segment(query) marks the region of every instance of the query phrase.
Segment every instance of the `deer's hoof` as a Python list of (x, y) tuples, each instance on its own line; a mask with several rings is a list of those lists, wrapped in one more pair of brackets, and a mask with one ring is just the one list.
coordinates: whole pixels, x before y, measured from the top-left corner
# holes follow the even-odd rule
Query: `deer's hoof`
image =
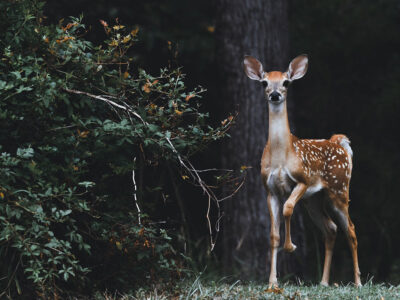
[(321, 280), (320, 285), (325, 287), (329, 287), (329, 283), (324, 281), (322, 281)]
[(278, 284), (277, 280), (273, 280), (275, 281), (269, 281), (269, 283), (268, 288), (272, 289), (274, 288), (278, 288)]
[(291, 252), (295, 251), (297, 247), (297, 246), (292, 243), (288, 243), (290, 244), (286, 244), (285, 243), (284, 248), (285, 251), (290, 253)]

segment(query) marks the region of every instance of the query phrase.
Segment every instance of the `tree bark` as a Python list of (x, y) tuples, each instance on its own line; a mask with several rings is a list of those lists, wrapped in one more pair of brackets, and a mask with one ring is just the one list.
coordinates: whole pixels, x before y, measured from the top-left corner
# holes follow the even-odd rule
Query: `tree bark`
[[(234, 271), (239, 271), (242, 278), (253, 278), (264, 279), (269, 267), (269, 216), (266, 198), (266, 192), (262, 184), (260, 174), (260, 160), (267, 138), (268, 110), (261, 85), (245, 76), (242, 63), (245, 55), (252, 55), (261, 61), (266, 71), (276, 70), (285, 71), (289, 65), (288, 50), (289, 41), (287, 0), (217, 0), (217, 58), (218, 76), (221, 101), (225, 112), (237, 110), (239, 114), (234, 127), (230, 132), (231, 138), (223, 145), (222, 156), (223, 167), (239, 169), (243, 165), (252, 167), (248, 172), (245, 185), (235, 197), (224, 202), (223, 245), (223, 261), (225, 272), (230, 274)], [(301, 274), (301, 261), (305, 257), (303, 229), (301, 209), (297, 208), (292, 219), (292, 237), (298, 248), (293, 254), (284, 254), (281, 250), (278, 255), (278, 275)], [(289, 98), (288, 104), (289, 118), (294, 108)]]

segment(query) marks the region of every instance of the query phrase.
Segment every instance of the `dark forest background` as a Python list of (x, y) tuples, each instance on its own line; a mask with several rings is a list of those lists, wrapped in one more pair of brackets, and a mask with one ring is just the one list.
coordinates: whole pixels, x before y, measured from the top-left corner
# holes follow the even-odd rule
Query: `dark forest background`
[[(267, 71), (275, 69), (284, 71), (292, 58), (304, 53), (310, 58), (307, 75), (290, 87), (288, 103), (290, 123), (293, 133), (300, 138), (328, 138), (336, 132), (349, 136), (354, 154), (352, 178), (350, 188), (350, 214), (357, 231), (359, 260), (363, 283), (372, 278), (376, 282), (400, 283), (400, 256), (398, 251), (400, 232), (400, 203), (396, 190), (400, 183), (399, 128), (400, 97), (400, 3), (396, 0), (329, 1), (309, 0), (266, 1), (186, 0), (155, 1), (121, 0), (108, 1), (69, 0), (50, 0), (43, 6), (42, 26), (59, 24), (58, 34), (64, 34), (70, 16), (82, 16), (86, 29), (83, 37), (95, 45), (104, 44), (106, 27), (99, 21), (140, 29), (132, 34), (133, 48), (129, 50), (132, 70), (143, 68), (150, 74), (159, 74), (161, 68), (182, 68), (188, 89), (193, 90), (199, 85), (207, 90), (198, 101), (202, 104), (200, 112), (210, 112), (209, 124), (216, 128), (229, 115), (237, 116), (228, 136), (219, 141), (218, 131), (208, 135), (215, 140), (205, 151), (194, 133), (192, 162), (198, 169), (219, 168), (233, 169), (241, 176), (247, 175), (244, 185), (234, 197), (222, 203), (221, 229), (212, 252), (206, 216), (208, 201), (201, 189), (187, 183), (186, 174), (178, 164), (170, 162), (166, 145), (154, 157), (141, 159), (141, 153), (152, 153), (139, 148), (128, 137), (119, 143), (119, 125), (114, 127), (116, 135), (99, 134), (102, 143), (97, 157), (91, 162), (89, 175), (104, 185), (97, 188), (96, 192), (105, 197), (100, 201), (94, 192), (81, 196), (102, 213), (103, 219), (73, 211), (76, 232), (97, 221), (100, 234), (86, 237), (93, 250), (90, 255), (77, 251), (80, 262), (91, 269), (87, 280), (94, 282), (92, 289), (125, 289), (130, 282), (141, 284), (141, 276), (151, 280), (157, 277), (156, 261), (143, 265), (143, 257), (153, 260), (149, 248), (132, 255), (130, 249), (138, 249), (134, 241), (149, 240), (160, 246), (161, 269), (177, 278), (183, 274), (203, 272), (203, 276), (267, 280), (269, 241), (268, 211), (259, 173), (259, 162), (263, 146), (267, 139), (267, 110), (260, 85), (247, 79), (243, 71), (242, 60), (244, 55), (253, 55), (260, 59)], [(279, 253), (279, 279), (295, 281), (297, 277), (308, 282), (318, 282), (321, 276), (324, 249), (322, 235), (312, 223), (300, 202), (293, 215), (293, 238), (299, 249), (293, 254)], [(352, 260), (344, 234), (339, 232), (334, 252), (331, 276), (331, 282), (352, 282)], [(137, 171), (139, 205), (148, 216), (145, 233), (136, 221), (136, 207), (128, 207), (125, 217), (123, 205), (132, 203), (131, 168)], [(150, 76), (133, 70), (126, 74), (119, 71), (119, 79), (137, 81), (136, 92), (146, 95), (146, 88), (162, 83)], [(17, 152), (19, 137), (17, 133), (8, 138), (4, 133), (0, 140), (2, 151)], [(78, 131), (80, 141), (88, 137), (92, 139), (88, 149), (96, 149), (95, 129), (88, 122), (86, 131)], [(132, 246), (124, 255), (120, 253), (129, 239), (129, 226), (135, 229)], [(12, 261), (17, 270), (21, 263), (7, 251), (8, 247), (0, 255)], [(212, 201), (210, 215), (213, 225), (221, 215)], [(11, 269), (0, 268), (1, 272), (17, 279), (20, 273)], [(110, 159), (117, 166), (104, 170), (101, 166)], [(154, 111), (147, 106), (140, 114), (153, 117)], [(184, 107), (195, 95), (182, 94)], [(76, 107), (78, 117), (97, 110), (92, 107), (83, 113)], [(30, 142), (29, 127), (23, 138), (27, 146)], [(75, 128), (63, 133), (66, 139), (75, 134)], [(139, 161), (132, 163), (131, 144)], [(2, 199), (12, 198), (6, 191), (0, 190)], [(64, 233), (63, 225), (56, 225), (54, 232)], [(100, 115), (113, 120), (100, 106)], [(83, 282), (74, 283), (83, 291), (85, 286)], [(67, 45), (59, 38), (53, 45)], [(132, 278), (130, 271), (132, 266), (138, 270)], [(176, 119), (183, 113), (175, 107)], [(215, 177), (204, 175), (210, 183)], [(222, 192), (228, 193), (233, 190), (223, 187)], [(3, 124), (3, 131), (8, 133), (7, 124)], [(107, 222), (113, 225), (108, 233)], [(86, 269), (76, 270), (86, 275)], [(51, 57), (49, 65), (56, 64)], [(93, 87), (99, 82), (96, 76)], [(79, 79), (73, 83), (79, 87)], [(213, 227), (213, 239), (217, 233)]]
[[(397, 130), (399, 124), (400, 98), (400, 6), (398, 1), (334, 1), (300, 0), (288, 2), (289, 36), (289, 59), (306, 52), (309, 56), (310, 63), (307, 75), (293, 86), (290, 94), (295, 106), (291, 120), (296, 135), (303, 138), (328, 138), (334, 133), (345, 133), (350, 137), (354, 154), (354, 168), (351, 186), (351, 200), (350, 211), (358, 233), (360, 265), (363, 277), (373, 277), (379, 281), (389, 280), (394, 283), (399, 281), (400, 258), (397, 248), (400, 231), (400, 224), (398, 216), (399, 203), (395, 188), (399, 185), (399, 138)], [(216, 54), (216, 27), (217, 11), (215, 1), (133, 1), (129, 0), (105, 1), (48, 1), (44, 10), (49, 22), (56, 22), (62, 18), (83, 14), (85, 23), (91, 26), (86, 38), (95, 42), (102, 40), (104, 33), (98, 19), (112, 20), (118, 17), (121, 23), (140, 26), (139, 41), (135, 47), (137, 64), (156, 71), (168, 62), (182, 66), (187, 74), (187, 83), (192, 86), (201, 85), (207, 89), (203, 102), (214, 120), (222, 119), (222, 106), (219, 90), (222, 75), (215, 71), (219, 58)], [(202, 264), (208, 247), (207, 229), (204, 216), (206, 204), (195, 191), (191, 190), (184, 195), (188, 224), (181, 225), (189, 228), (193, 245), (197, 250), (194, 260), (199, 259)], [(303, 262), (303, 270), (312, 280), (318, 277), (317, 271), (322, 261), (323, 242), (317, 230), (305, 215), (307, 243), (305, 243), (307, 262)], [(339, 234), (335, 249), (332, 277), (338, 280), (350, 279), (352, 274), (350, 255), (343, 235)], [(224, 154), (218, 144), (202, 156), (197, 157), (197, 164), (204, 166), (218, 166)], [(171, 203), (159, 218), (180, 223), (179, 211)], [(213, 255), (217, 262), (221, 261), (223, 252), (220, 239)], [(168, 47), (169, 40), (178, 53), (175, 59)], [(214, 269), (214, 263), (208, 265), (208, 269)], [(258, 173), (258, 164), (254, 168)], [(238, 107), (231, 107), (232, 112)]]

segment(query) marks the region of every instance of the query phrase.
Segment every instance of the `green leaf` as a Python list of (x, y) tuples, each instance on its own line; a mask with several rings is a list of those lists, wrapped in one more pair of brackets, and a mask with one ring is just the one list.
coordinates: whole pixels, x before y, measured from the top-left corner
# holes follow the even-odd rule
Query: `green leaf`
[(95, 185), (95, 183), (94, 182), (86, 181), (82, 181), (84, 182), (79, 182), (78, 185), (81, 186), (85, 187), (86, 188), (94, 187)]
[(34, 149), (30, 147), (26, 148), (18, 148), (16, 153), (18, 157), (26, 159), (31, 158), (34, 156)]

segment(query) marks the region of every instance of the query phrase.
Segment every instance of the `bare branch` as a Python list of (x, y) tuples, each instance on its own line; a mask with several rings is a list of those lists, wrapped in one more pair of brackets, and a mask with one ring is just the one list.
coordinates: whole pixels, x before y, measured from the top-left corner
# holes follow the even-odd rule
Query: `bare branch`
[(98, 95), (94, 95), (87, 92), (69, 89), (68, 88), (64, 88), (64, 90), (70, 93), (79, 94), (85, 95), (92, 98), (103, 101), (110, 105), (121, 109), (127, 112), (132, 114), (138, 118), (144, 125), (148, 125), (148, 123), (144, 121), (140, 115), (134, 111), (129, 107), (121, 105), (107, 98), (105, 98), (109, 96)]
[[(207, 211), (206, 216), (210, 237), (211, 251), (214, 249), (215, 245), (218, 235), (220, 227), (219, 225), (222, 217), (223, 217), (220, 210), (220, 206), (219, 202), (227, 199), (232, 197), (240, 189), (244, 182), (244, 179), (236, 190), (230, 195), (221, 199), (218, 198), (211, 189), (202, 179), (198, 173), (202, 171), (213, 171), (219, 169), (196, 170), (189, 160), (186, 159), (184, 160), (178, 152), (168, 137), (165, 137), (171, 148), (177, 157), (179, 161), (181, 166), (189, 173), (194, 181), (200, 186), (203, 191), (203, 193), (207, 195), (208, 201)], [(217, 207), (217, 215), (218, 215), (215, 227), (216, 234), (214, 238), (213, 236), (211, 222), (210, 218), (211, 200), (213, 200)]]
[(227, 169), (209, 168), (211, 169), (195, 170), (193, 168), (193, 171), (196, 171), (198, 173), (207, 172), (218, 171), (222, 171), (233, 172), (233, 170)]
[[(135, 177), (135, 170), (133, 167), (132, 174), (132, 179), (134, 186), (134, 192), (133, 197), (134, 195), (134, 200), (136, 207), (138, 211), (138, 222), (140, 226), (141, 224), (141, 210), (138, 204), (137, 195), (137, 187)], [(136, 156), (134, 159), (134, 162), (136, 162)]]
[(75, 127), (77, 126), (75, 125), (69, 125), (65, 126), (54, 128), (47, 130), (48, 131), (54, 131), (64, 129)]
[(218, 198), (218, 202), (221, 202), (228, 199), (233, 197), (240, 189), (243, 185), (245, 181), (245, 177), (240, 184), (235, 190), (234, 192), (233, 192), (229, 195), (223, 198), (219, 199)]

